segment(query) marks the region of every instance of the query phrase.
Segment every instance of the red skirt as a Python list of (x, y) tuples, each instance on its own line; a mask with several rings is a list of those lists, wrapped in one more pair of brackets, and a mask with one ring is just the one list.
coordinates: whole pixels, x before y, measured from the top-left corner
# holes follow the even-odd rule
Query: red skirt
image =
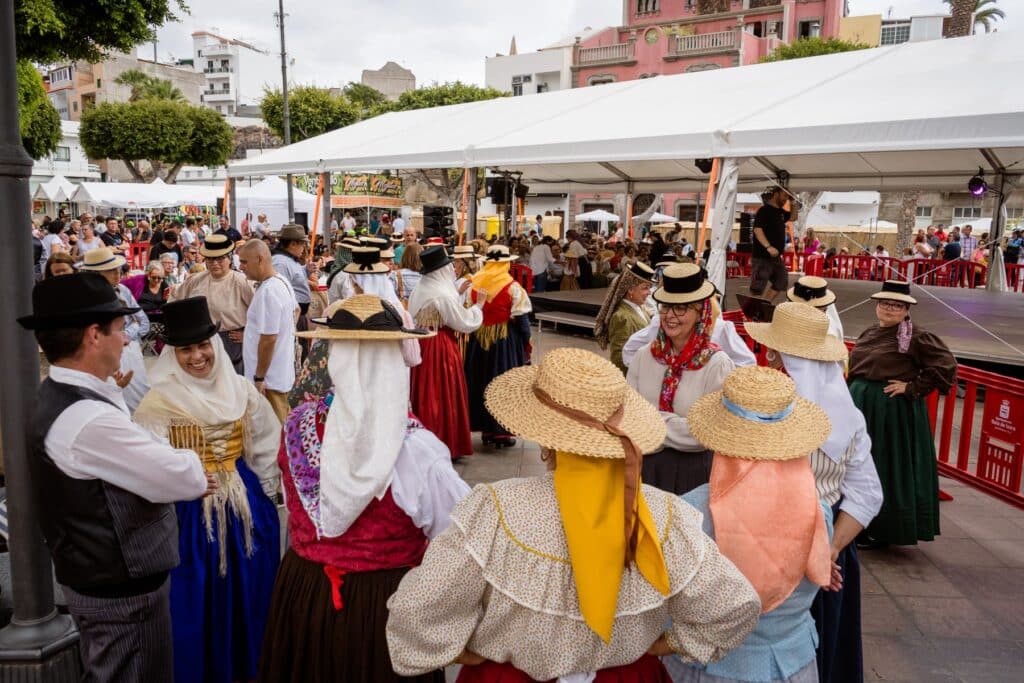
[(468, 407), (468, 393), (462, 359), (454, 333), (445, 326), (434, 337), (420, 340), (422, 363), (411, 370), (411, 390), (410, 395), (413, 412), (423, 425), (449, 447), (452, 458), (473, 454)]
[[(671, 683), (671, 679), (660, 660), (656, 657), (646, 654), (631, 664), (603, 669), (596, 673), (595, 683)], [(462, 666), (455, 683), (539, 683), (510, 664), (489, 661), (476, 666)]]

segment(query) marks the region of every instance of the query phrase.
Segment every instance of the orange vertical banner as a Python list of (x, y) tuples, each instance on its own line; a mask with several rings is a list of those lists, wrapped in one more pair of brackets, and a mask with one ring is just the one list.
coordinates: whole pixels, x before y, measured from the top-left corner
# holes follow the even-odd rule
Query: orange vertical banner
[(708, 224), (709, 213), (708, 209), (713, 206), (714, 200), (715, 188), (719, 171), (720, 158), (714, 158), (709, 180), (709, 185), (705, 204), (704, 213), (702, 217), (700, 233), (696, 243), (694, 246), (695, 261), (699, 262), (703, 253), (704, 246)]
[(324, 176), (322, 173), (318, 175), (318, 184), (312, 224), (310, 247), (307, 254), (307, 262), (311, 261), (315, 251), (321, 205), (324, 189)]
[(230, 216), (230, 178), (226, 178), (225, 182), (223, 198), (222, 214)]

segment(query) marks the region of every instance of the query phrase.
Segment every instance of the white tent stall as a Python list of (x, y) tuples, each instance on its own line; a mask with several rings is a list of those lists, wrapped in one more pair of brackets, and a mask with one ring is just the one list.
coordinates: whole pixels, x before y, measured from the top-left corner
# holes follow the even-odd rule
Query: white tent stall
[[(398, 169), (480, 167), (522, 173), (522, 182), (539, 192), (618, 191), (706, 191), (708, 178), (693, 162), (714, 157), (722, 160), (714, 199), (715, 221), (710, 269), (717, 285), (724, 285), (724, 248), (734, 211), (737, 190), (756, 192), (775, 180), (786, 182), (791, 190), (855, 191), (961, 190), (980, 167), (993, 188), (1007, 190), (1024, 177), (1024, 88), (1010, 87), (1024, 72), (1024, 45), (1011, 31), (986, 35), (921, 42), (817, 57), (559, 91), (528, 98), (505, 98), (381, 116), (228, 166), (230, 176), (296, 172), (346, 171), (369, 167)], [(936, 107), (936, 92), (957, 92)], [(637, 102), (660, 102), (638, 113)]]
[[(287, 182), (275, 175), (271, 175), (251, 187), (238, 186), (236, 192), (236, 209), (239, 220), (247, 213), (251, 213), (254, 218), (261, 213), (266, 214), (270, 227), (275, 231), (288, 222), (287, 189)], [(311, 226), (316, 199), (314, 195), (293, 187), (293, 201), (296, 214), (305, 213), (307, 217), (307, 224)]]
[(46, 214), (56, 216), (59, 208), (59, 204), (63, 202), (69, 202), (76, 188), (75, 184), (70, 181), (62, 175), (58, 174), (46, 182), (39, 185), (33, 195), (33, 199), (39, 201), (47, 202)]

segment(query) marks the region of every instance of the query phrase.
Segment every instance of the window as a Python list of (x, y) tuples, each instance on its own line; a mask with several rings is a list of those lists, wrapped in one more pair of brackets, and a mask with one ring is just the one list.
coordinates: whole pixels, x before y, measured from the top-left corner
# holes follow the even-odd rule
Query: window
[(1024, 216), (1024, 208), (1006, 208), (1007, 217), (1008, 221), (1020, 221)]
[(546, 83), (538, 83), (536, 87), (536, 92), (539, 93), (548, 92), (550, 86)]
[(197, 52), (197, 56), (202, 57), (202, 50), (198, 50)]
[(70, 150), (70, 146), (58, 146), (51, 156), (54, 161), (58, 161), (69, 162), (71, 159)]
[(207, 68), (209, 69), (213, 69), (214, 65), (214, 64), (213, 60), (208, 60), (207, 64)]
[(916, 218), (930, 218), (932, 215), (932, 206), (918, 206), (916, 209)]
[(587, 84), (591, 86), (611, 83), (615, 82), (615, 77), (611, 75), (599, 75), (590, 77)]
[(636, 5), (636, 14), (647, 14), (657, 12), (659, 9), (659, 4), (658, 0), (637, 0)]
[(953, 218), (955, 220), (969, 220), (980, 219), (982, 216), (982, 211), (981, 207), (954, 207)]
[(513, 96), (521, 96), (523, 93), (523, 87), (521, 83), (514, 83), (512, 86), (512, 92)]
[(208, 91), (210, 92), (214, 92), (215, 88), (214, 84), (210, 83), (208, 87)]
[(97, 78), (96, 81), (96, 88), (99, 89), (102, 87), (102, 83), (101, 79)]
[(221, 59), (221, 65), (219, 65), (223, 68), (227, 68), (229, 65), (229, 60), (225, 59)]
[(79, 108), (78, 102), (76, 101), (72, 103), (72, 107), (74, 112), (78, 112)]
[(809, 21), (804, 21), (799, 23), (799, 38), (805, 38), (820, 37), (821, 33), (821, 20), (811, 20)]
[(49, 74), (49, 77), (51, 85), (61, 82), (71, 80), (71, 66), (67, 66), (52, 70)]
[(910, 37), (910, 22), (906, 23), (883, 25), (881, 29), (880, 42), (881, 45), (893, 45), (908, 42)]
[(222, 85), (222, 91), (224, 92), (228, 92), (230, 86), (229, 82), (224, 82)]

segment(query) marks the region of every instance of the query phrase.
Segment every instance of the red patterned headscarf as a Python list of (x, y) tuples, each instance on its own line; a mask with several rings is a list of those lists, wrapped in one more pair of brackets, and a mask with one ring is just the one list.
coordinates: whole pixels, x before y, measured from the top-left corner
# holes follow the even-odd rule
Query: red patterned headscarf
[(704, 366), (715, 352), (719, 351), (719, 347), (710, 340), (714, 321), (710, 297), (703, 302), (700, 318), (683, 349), (678, 353), (674, 353), (672, 345), (661, 328), (656, 339), (651, 345), (651, 355), (660, 363), (667, 366), (663, 380), (659, 400), (659, 410), (672, 413), (675, 395), (683, 370), (698, 370)]

